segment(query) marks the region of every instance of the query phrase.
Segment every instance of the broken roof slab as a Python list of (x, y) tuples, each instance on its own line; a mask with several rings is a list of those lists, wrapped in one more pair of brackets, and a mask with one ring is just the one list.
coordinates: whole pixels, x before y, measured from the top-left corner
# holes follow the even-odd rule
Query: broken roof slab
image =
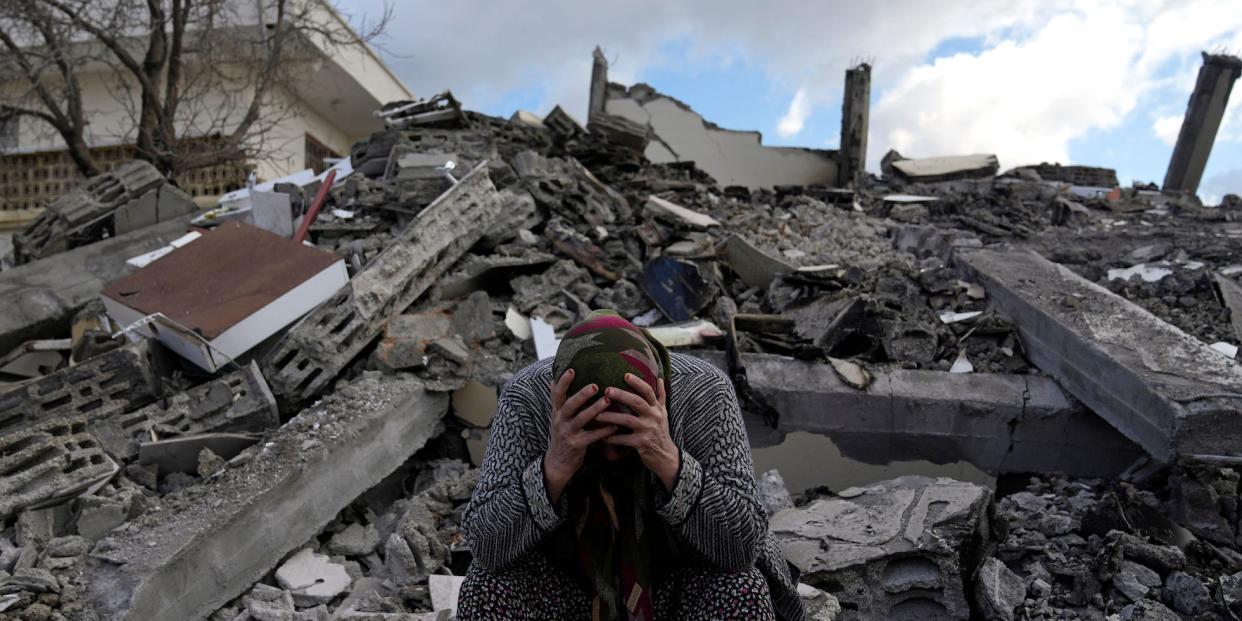
[(1177, 455), (1242, 457), (1242, 368), (1205, 344), (1129, 301), (1032, 252), (989, 249), (958, 249), (954, 260), (986, 288), (992, 304), (1017, 324), (1029, 360), (1077, 398), (1160, 461), (1168, 461)]

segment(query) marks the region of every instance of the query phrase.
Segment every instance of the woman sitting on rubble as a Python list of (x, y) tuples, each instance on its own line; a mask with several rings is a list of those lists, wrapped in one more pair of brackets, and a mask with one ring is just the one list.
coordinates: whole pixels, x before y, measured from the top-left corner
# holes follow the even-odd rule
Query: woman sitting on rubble
[(650, 620), (655, 619), (802, 619), (804, 614), (785, 562), (771, 537), (757, 495), (747, 439), (732, 385), (722, 371), (693, 357), (669, 353), (646, 333), (612, 311), (597, 311), (569, 330), (554, 360), (540, 361), (519, 372), (502, 392), (477, 487), (461, 521), (475, 557), (460, 592), (458, 615), (463, 621), (530, 619)]

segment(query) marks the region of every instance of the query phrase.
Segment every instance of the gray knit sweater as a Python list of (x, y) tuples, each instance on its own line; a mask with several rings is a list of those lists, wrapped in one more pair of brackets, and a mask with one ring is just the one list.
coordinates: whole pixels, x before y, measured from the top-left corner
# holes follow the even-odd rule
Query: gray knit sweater
[[(671, 494), (665, 494), (661, 485), (654, 500), (656, 513), (664, 519), (682, 553), (724, 570), (744, 570), (757, 565), (768, 581), (778, 618), (797, 621), (805, 617), (787, 566), (774, 539), (767, 533), (767, 522), (757, 496), (750, 450), (734, 389), (726, 375), (707, 362), (675, 352), (671, 356), (669, 426), (672, 439), (681, 450), (681, 466)], [(562, 497), (556, 507), (549, 500), (542, 471), (542, 457), (549, 443), (551, 358), (521, 369), (501, 394), (476, 489), (461, 521), (477, 564), (490, 571), (505, 569), (535, 551), (544, 538), (566, 520), (566, 500)]]

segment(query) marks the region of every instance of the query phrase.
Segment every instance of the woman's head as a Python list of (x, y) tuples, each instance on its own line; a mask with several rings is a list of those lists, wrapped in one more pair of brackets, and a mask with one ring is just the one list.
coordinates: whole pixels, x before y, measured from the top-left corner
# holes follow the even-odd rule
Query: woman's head
[[(596, 384), (600, 389), (588, 404), (593, 402), (610, 387), (634, 392), (625, 379), (626, 374), (633, 374), (649, 384), (654, 390), (659, 379), (665, 380), (667, 390), (668, 355), (663, 346), (649, 337), (647, 333), (613, 311), (601, 310), (592, 313), (569, 330), (562, 340), (553, 363), (553, 378), (558, 379), (570, 368), (575, 372), (567, 394), (575, 394), (587, 385)], [(602, 445), (602, 456), (613, 461), (625, 455), (610, 445)], [(632, 414), (625, 406), (614, 401), (609, 410)]]

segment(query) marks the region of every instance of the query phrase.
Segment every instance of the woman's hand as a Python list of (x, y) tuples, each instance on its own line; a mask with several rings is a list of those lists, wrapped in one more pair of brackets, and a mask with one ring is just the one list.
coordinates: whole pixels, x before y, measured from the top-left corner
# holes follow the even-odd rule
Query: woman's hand
[(607, 425), (590, 430), (584, 427), (608, 407), (610, 401), (607, 397), (599, 399), (587, 408), (581, 408), (599, 389), (595, 384), (587, 385), (571, 397), (566, 398), (566, 393), (573, 379), (574, 371), (570, 368), (552, 385), (551, 392), (552, 405), (549, 446), (543, 458), (545, 485), (552, 503), (556, 504), (569, 481), (582, 465), (588, 447), (593, 443), (607, 437), (617, 431), (615, 426)]
[(632, 433), (611, 435), (603, 439), (607, 444), (635, 448), (643, 464), (657, 476), (664, 485), (666, 492), (671, 493), (680, 467), (680, 450), (673, 442), (669, 431), (664, 380), (659, 379), (655, 390), (642, 379), (633, 374), (626, 374), (625, 379), (634, 392), (610, 388), (606, 390), (605, 397), (628, 407), (634, 414), (604, 412), (596, 417), (600, 422), (629, 429)]

